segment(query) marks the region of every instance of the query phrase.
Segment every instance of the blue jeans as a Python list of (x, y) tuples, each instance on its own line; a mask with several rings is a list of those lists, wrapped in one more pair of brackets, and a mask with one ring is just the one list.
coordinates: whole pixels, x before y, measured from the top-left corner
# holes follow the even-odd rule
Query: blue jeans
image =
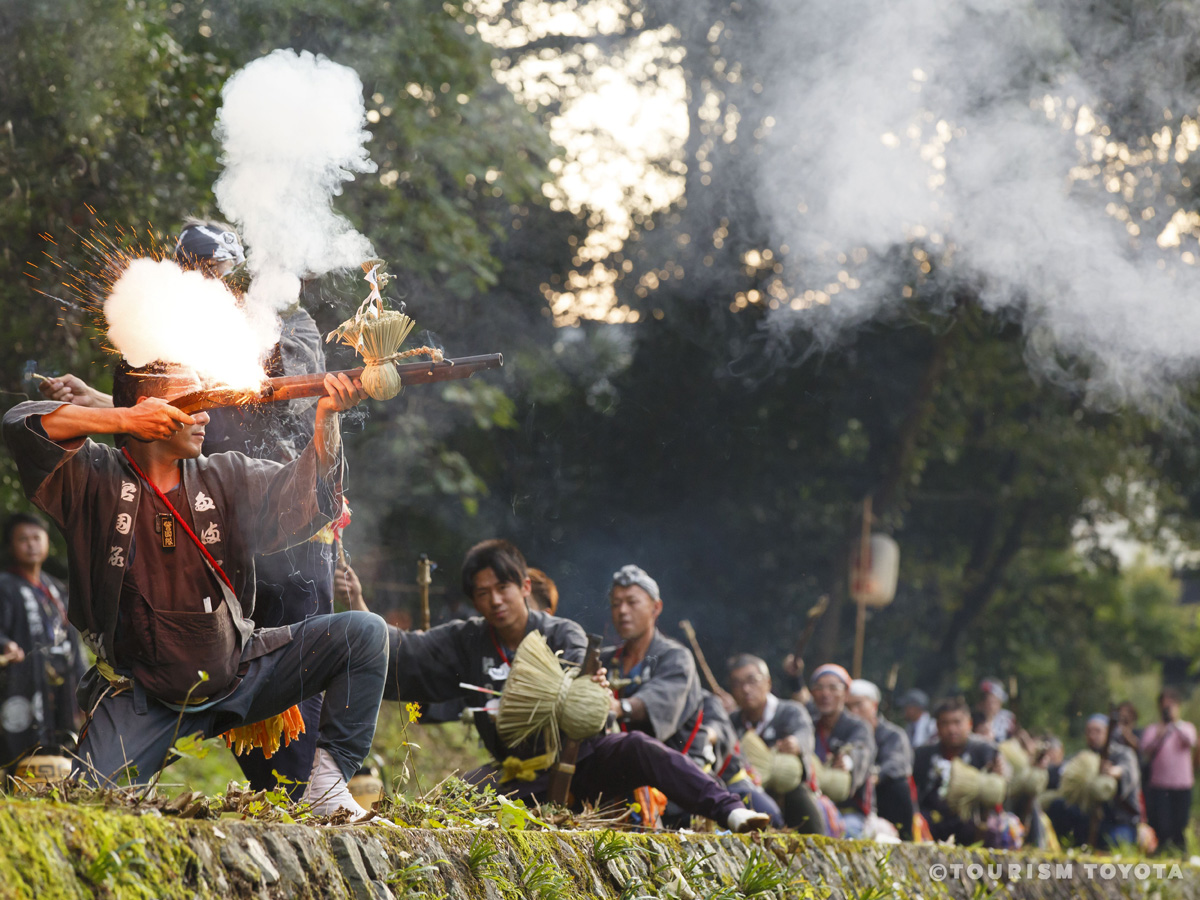
[(207, 709), (182, 713), (146, 696), (144, 712), (137, 691), (104, 696), (86, 726), (78, 748), (74, 774), (102, 785), (115, 781), (129, 766), (137, 770), (129, 778), (130, 783), (147, 783), (158, 770), (172, 762), (171, 748), (176, 738), (200, 732), (205, 738), (216, 736), (231, 728), (267, 719), (310, 697), (325, 692), (315, 746), (328, 750), (347, 780), (358, 769), (370, 751), (387, 671), (388, 647), (386, 623), (376, 614), (357, 611), (312, 617), (292, 627), (292, 642), (250, 662), (234, 691)]

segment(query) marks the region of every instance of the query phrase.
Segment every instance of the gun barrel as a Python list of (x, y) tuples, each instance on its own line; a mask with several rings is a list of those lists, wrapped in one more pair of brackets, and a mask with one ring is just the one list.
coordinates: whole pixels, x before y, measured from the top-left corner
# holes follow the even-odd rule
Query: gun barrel
[[(219, 407), (280, 402), (325, 395), (324, 379), (327, 372), (301, 375), (285, 376), (266, 379), (259, 391), (243, 391), (220, 388), (189, 393), (172, 400), (172, 404), (189, 414)], [(503, 354), (495, 353), (440, 361), (422, 361), (394, 364), (404, 385), (418, 384), (465, 379), (478, 372), (503, 366)], [(353, 379), (362, 376), (362, 367), (341, 372)]]

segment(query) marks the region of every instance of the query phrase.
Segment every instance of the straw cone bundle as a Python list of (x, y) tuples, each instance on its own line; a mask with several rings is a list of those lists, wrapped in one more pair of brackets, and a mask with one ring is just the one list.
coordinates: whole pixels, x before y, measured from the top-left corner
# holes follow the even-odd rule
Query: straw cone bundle
[(799, 757), (793, 754), (777, 752), (772, 752), (772, 762), (769, 778), (765, 785), (769, 791), (779, 794), (786, 794), (799, 786), (803, 781), (803, 765)]
[(579, 678), (579, 669), (564, 670), (558, 657), (550, 649), (541, 633), (535, 631), (526, 636), (520, 644), (500, 700), (496, 723), (501, 737), (511, 746), (519, 744), (541, 730), (546, 732), (546, 752), (556, 754), (561, 746), (560, 731), (571, 739), (582, 739), (598, 733), (604, 726), (609, 712), (611, 695), (589, 678)]
[(999, 743), (999, 750), (1014, 772), (1031, 767), (1031, 761), (1027, 752), (1018, 740), (1011, 738)]
[(1046, 790), (1048, 782), (1048, 772), (1044, 769), (1034, 767), (1027, 752), (1017, 740), (1009, 739), (999, 745), (999, 750), (1013, 771), (1008, 784), (1008, 796), (1019, 799), (1027, 799), (1037, 795)]
[(1006, 786), (1002, 776), (977, 769), (956, 758), (952, 761), (950, 779), (947, 795), (947, 803), (950, 808), (959, 818), (970, 819), (978, 808), (988, 809), (1002, 803), (1005, 797)]
[(748, 764), (757, 773), (764, 783), (769, 779), (772, 763), (772, 752), (767, 746), (758, 733), (754, 731), (747, 730), (740, 740), (741, 749)]
[(816, 776), (818, 787), (823, 794), (836, 804), (844, 802), (851, 797), (853, 782), (851, 773), (843, 769), (826, 766), (818, 761), (816, 765)]
[(611, 703), (612, 693), (588, 677), (581, 677), (578, 668), (564, 673), (564, 676), (570, 679), (566, 700), (559, 713), (558, 723), (562, 733), (571, 740), (582, 740), (593, 736), (603, 729), (607, 721)]
[(386, 400), (395, 397), (401, 390), (401, 379), (393, 363), (399, 348), (414, 326), (414, 321), (406, 314), (381, 308), (372, 304), (341, 325), (336, 332), (343, 343), (354, 348), (363, 358), (365, 366), (361, 379), (364, 391), (375, 400)]
[(1027, 799), (1039, 795), (1048, 788), (1048, 772), (1041, 768), (1029, 767), (1019, 771), (1015, 771), (1008, 784), (1008, 795), (1016, 799)]
[(741, 749), (747, 762), (760, 776), (763, 788), (771, 793), (786, 794), (801, 784), (803, 780), (803, 765), (798, 756), (772, 751), (755, 731), (747, 731), (740, 740)]
[(1090, 810), (1111, 800), (1116, 793), (1117, 783), (1113, 777), (1100, 774), (1101, 759), (1099, 754), (1090, 750), (1084, 750), (1078, 753), (1063, 766), (1061, 777), (1060, 793), (1068, 803), (1086, 810)]

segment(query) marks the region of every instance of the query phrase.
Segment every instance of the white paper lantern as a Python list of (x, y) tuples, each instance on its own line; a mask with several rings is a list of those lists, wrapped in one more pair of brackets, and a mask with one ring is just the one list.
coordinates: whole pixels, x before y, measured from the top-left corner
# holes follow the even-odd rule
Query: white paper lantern
[(855, 602), (871, 607), (882, 607), (888, 605), (894, 598), (897, 585), (900, 553), (898, 544), (890, 536), (883, 534), (872, 534), (869, 540), (868, 548), (869, 558), (863, 564), (861, 544), (856, 547), (851, 561), (850, 576), (850, 593)]

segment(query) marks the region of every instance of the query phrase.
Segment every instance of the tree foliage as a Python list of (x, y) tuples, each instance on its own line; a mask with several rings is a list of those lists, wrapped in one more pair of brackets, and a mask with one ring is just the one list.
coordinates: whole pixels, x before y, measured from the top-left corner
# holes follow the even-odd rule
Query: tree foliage
[[(984, 674), (1019, 678), (1023, 717), (1057, 728), (1108, 700), (1110, 667), (1152, 671), (1163, 654), (1191, 652), (1190, 625), (1173, 605), (1177, 585), (1155, 568), (1123, 570), (1098, 536), (1110, 521), (1129, 522), (1134, 536), (1164, 551), (1193, 537), (1200, 461), (1184, 427), (1131, 409), (1094, 405), (1074, 382), (1031, 373), (1020, 315), (985, 310), (980, 285), (898, 246), (879, 270), (905, 301), (824, 343), (771, 326), (769, 300), (780, 248), (752, 191), (760, 132), (733, 114), (752, 105), (777, 60), (755, 55), (753, 38), (778, 12), (774, 4), (652, 0), (624, 5), (621, 20), (590, 31), (548, 33), (496, 51), (480, 38), (484, 26), (527, 25), (528, 4), (232, 0), (192, 3), (28, 0), (0, 11), (0, 173), (10, 196), (1, 207), (0, 307), (8, 324), (3, 390), (18, 397), (25, 358), (36, 358), (44, 371), (75, 370), (103, 383), (105, 360), (87, 328), (91, 316), (41, 296), (89, 256), (81, 240), (95, 230), (127, 244), (168, 237), (185, 213), (215, 213), (211, 191), (220, 163), (211, 132), (223, 82), (243, 64), (280, 46), (311, 50), (356, 68), (364, 83), (379, 174), (349, 186), (337, 202), (389, 262), (411, 314), (453, 353), (505, 352), (503, 373), (410, 392), (347, 423), (355, 522), (346, 539), (374, 602), (403, 605), (417, 552), (442, 560), (445, 591), (454, 592), (453, 564), (473, 541), (504, 534), (561, 583), (564, 613), (603, 631), (609, 573), (630, 560), (643, 565), (664, 585), (668, 634), (684, 616), (695, 621), (711, 657), (752, 649), (774, 662), (790, 649), (808, 608), (824, 592), (836, 600), (809, 659), (849, 661), (854, 611), (846, 598), (847, 558), (866, 495), (903, 550), (899, 596), (869, 621), (865, 675), (880, 681), (898, 664), (899, 684), (941, 691), (969, 688)], [(546, 199), (561, 153), (547, 137), (555, 115), (615, 57), (631, 58), (649, 35), (670, 45), (651, 65), (678, 67), (686, 87), (688, 136), (660, 170), (681, 182), (678, 198), (654, 215), (639, 215), (620, 249), (602, 261), (581, 252), (598, 220), (589, 208), (572, 215)], [(627, 324), (566, 326), (556, 296), (595, 277), (610, 288)], [(492, 77), (523, 58), (566, 59), (561, 93), (520, 101)], [(1110, 119), (1132, 145), (1157, 125), (1138, 91), (1112, 84)], [(361, 283), (332, 277), (305, 300), (326, 329), (361, 299)], [(4, 506), (19, 504), (10, 460), (3, 459)], [(1118, 32), (1136, 17), (1128, 5), (1111, 4)], [(1095, 46), (1078, 47), (1084, 65), (1105, 70)], [(1173, 42), (1173, 59), (1189, 73), (1190, 45)], [(1085, 371), (1088, 360), (1062, 359), (1061, 372)]]

